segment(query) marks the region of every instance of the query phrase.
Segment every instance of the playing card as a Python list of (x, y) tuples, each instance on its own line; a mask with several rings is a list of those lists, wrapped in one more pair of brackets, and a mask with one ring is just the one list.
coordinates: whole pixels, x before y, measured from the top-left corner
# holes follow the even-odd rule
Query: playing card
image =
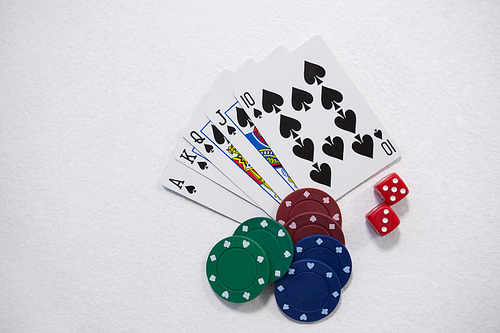
[(180, 163), (193, 170), (199, 173), (210, 180), (237, 195), (241, 198), (251, 203), (253, 203), (251, 199), (233, 183), (218, 169), (196, 149), (188, 142), (183, 138), (181, 138), (177, 147), (174, 152), (174, 156)]
[[(243, 109), (239, 105), (231, 88), (221, 93), (221, 98), (216, 102), (206, 109), (206, 115), (210, 119), (212, 124), (222, 133), (246, 160), (257, 170), (259, 174), (269, 185), (279, 197), (283, 198), (296, 189), (295, 185), (271, 150), (248, 117)], [(252, 72), (251, 76), (266, 68), (286, 55), (289, 52), (282, 46), (276, 49), (259, 64)], [(234, 84), (238, 85), (247, 80), (249, 76), (245, 76)]]
[[(174, 157), (181, 163), (190, 168), (223, 187), (251, 203), (254, 203), (250, 198), (233, 183), (205, 157), (187, 141), (181, 137), (174, 153)], [(229, 78), (233, 76), (232, 72), (225, 70), (219, 76), (210, 90), (210, 92), (202, 96), (197, 104), (193, 113), (194, 117), (204, 117), (203, 114), (199, 115), (199, 111), (203, 105), (213, 99), (218, 93), (220, 89), (226, 89), (224, 84)]]
[(321, 37), (316, 36), (278, 62), (267, 70), (253, 78), (235, 90), (235, 95), (247, 114), (286, 169), (297, 186), (302, 187), (316, 187), (327, 192), (337, 199), (380, 170), (400, 157), (400, 150), (336, 59)]
[(266, 216), (266, 213), (259, 208), (249, 203), (191, 169), (186, 167), (174, 159), (171, 159), (169, 164), (165, 170), (162, 179), (162, 186), (167, 189), (182, 195), (219, 213), (240, 223), (252, 217), (259, 216)]
[[(199, 116), (192, 118), (188, 126), (183, 132), (183, 137), (195, 147), (227, 177), (244, 192), (261, 208), (271, 216), (275, 214), (280, 201), (279, 197), (267, 183), (224, 136), (213, 125), (206, 117), (202, 108)], [(256, 65), (254, 61), (248, 60), (227, 83), (231, 85), (240, 77), (246, 75), (251, 72)]]

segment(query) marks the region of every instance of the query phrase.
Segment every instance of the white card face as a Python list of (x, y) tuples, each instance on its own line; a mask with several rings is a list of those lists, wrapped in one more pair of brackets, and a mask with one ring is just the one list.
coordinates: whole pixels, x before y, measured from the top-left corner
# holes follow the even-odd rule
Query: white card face
[[(199, 112), (200, 115), (192, 118), (188, 128), (183, 131), (183, 137), (195, 147), (227, 177), (256, 203), (261, 208), (271, 216), (275, 215), (280, 199), (274, 191), (239, 153), (225, 137), (219, 135), (215, 126), (214, 127), (205, 115), (205, 111), (202, 106), (202, 111)], [(239, 77), (249, 74), (256, 65), (256, 63), (248, 60), (235, 74), (227, 83), (232, 86), (237, 81)]]
[(241, 198), (251, 203), (253, 201), (223, 174), (207, 159), (187, 141), (183, 138), (181, 138), (179, 143), (174, 152), (174, 155), (177, 161), (189, 168), (199, 173), (210, 180), (235, 194)]
[(235, 90), (234, 94), (253, 122), (288, 172), (298, 187), (314, 187), (325, 191), (337, 199), (380, 170), (400, 157), (400, 150), (336, 59), (321, 37), (316, 36), (288, 55), (270, 68)]
[(252, 217), (262, 216), (265, 217), (266, 213), (259, 208), (251, 204), (194, 171), (186, 167), (174, 159), (171, 159), (169, 164), (165, 170), (162, 179), (162, 183), (163, 187), (184, 196), (189, 199), (194, 201), (219, 213), (240, 223)]
[[(284, 198), (288, 194), (296, 189), (292, 181), (271, 150), (266, 146), (265, 142), (251, 122), (243, 109), (239, 106), (233, 93), (233, 89), (229, 88), (218, 101), (206, 109), (206, 115), (218, 129), (244, 157), (274, 191), (280, 198)], [(256, 73), (266, 68), (285, 56), (288, 52), (283, 46), (276, 49), (251, 72)], [(236, 86), (248, 80), (248, 76), (240, 79), (235, 85)]]

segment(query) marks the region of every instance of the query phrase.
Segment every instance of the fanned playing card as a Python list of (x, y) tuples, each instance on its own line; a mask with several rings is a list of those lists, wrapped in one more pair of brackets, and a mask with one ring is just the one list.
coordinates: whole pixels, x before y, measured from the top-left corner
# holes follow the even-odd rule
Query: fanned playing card
[(189, 199), (196, 202), (240, 223), (253, 216), (266, 216), (266, 213), (256, 206), (246, 201), (193, 170), (188, 168), (180, 163), (176, 159), (171, 159), (169, 164), (165, 170), (162, 179), (162, 186), (165, 188), (184, 196)]
[(298, 187), (314, 187), (324, 190), (337, 199), (380, 170), (400, 157), (400, 151), (394, 141), (336, 59), (321, 37), (316, 36), (288, 55), (267, 70), (236, 89), (234, 94), (250, 119), (260, 132), (288, 172)]
[[(255, 203), (270, 216), (274, 215), (280, 202), (280, 198), (271, 187), (236, 149), (231, 143), (208, 119), (205, 115), (205, 111), (202, 107), (197, 117), (193, 117), (187, 127), (183, 132), (183, 137), (202, 153), (215, 166), (238, 187), (249, 196), (254, 203)], [(237, 82), (238, 78), (246, 75), (252, 71), (257, 65), (254, 61), (248, 60), (243, 65), (226, 84)]]
[[(210, 119), (211, 123), (218, 131), (218, 135), (227, 138), (230, 142), (258, 172), (260, 176), (264, 179), (279, 197), (283, 198), (296, 189), (295, 185), (273, 153), (266, 145), (265, 140), (259, 134), (257, 129), (250, 120), (243, 109), (239, 105), (233, 93), (234, 87), (225, 91), (221, 91), (220, 98), (206, 109), (206, 116)], [(289, 53), (282, 45), (276, 49), (269, 55), (247, 76), (243, 77), (234, 84), (236, 86), (246, 81), (260, 71), (271, 65)]]

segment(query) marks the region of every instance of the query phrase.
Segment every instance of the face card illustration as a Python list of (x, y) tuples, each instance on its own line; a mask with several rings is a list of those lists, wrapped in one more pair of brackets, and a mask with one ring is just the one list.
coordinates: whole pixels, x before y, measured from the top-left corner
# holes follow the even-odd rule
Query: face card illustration
[[(193, 117), (187, 128), (183, 132), (183, 137), (202, 153), (209, 160), (227, 177), (246, 194), (261, 208), (271, 216), (275, 214), (280, 201), (279, 197), (258, 173), (230, 143), (227, 139), (223, 139), (212, 129), (215, 128), (206, 117), (206, 116)], [(235, 74), (235, 80), (240, 76), (246, 75), (256, 66), (255, 62), (247, 61)], [(232, 77), (227, 84), (231, 84)]]
[(235, 195), (231, 192), (209, 180), (193, 170), (186, 167), (172, 158), (162, 177), (162, 186), (166, 189), (170, 190), (211, 209), (239, 223), (255, 216), (267, 216), (264, 211)]
[[(278, 195), (282, 198), (297, 188), (281, 164), (244, 111), (239, 105), (236, 100), (233, 93), (233, 89), (228, 89), (225, 93), (221, 93), (221, 98), (207, 109), (206, 115), (217, 128), (246, 159), (255, 169), (259, 170), (260, 175)], [(278, 47), (257, 66), (252, 72), (255, 73), (259, 72), (271, 65), (289, 53), (284, 47)], [(234, 84), (237, 85), (249, 79), (249, 77), (244, 77)]]
[(258, 75), (235, 90), (235, 96), (251, 120), (299, 187), (314, 187), (322, 189), (337, 199), (380, 170), (400, 157), (400, 150), (338, 62), (324, 41), (317, 35), (264, 72)]

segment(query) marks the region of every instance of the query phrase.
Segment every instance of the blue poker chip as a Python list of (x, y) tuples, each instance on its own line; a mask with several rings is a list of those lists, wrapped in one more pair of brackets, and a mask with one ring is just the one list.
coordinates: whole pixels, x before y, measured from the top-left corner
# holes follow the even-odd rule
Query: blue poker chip
[(305, 259), (316, 259), (328, 265), (336, 274), (340, 282), (342, 288), (344, 287), (350, 278), (352, 269), (352, 263), (350, 255), (346, 247), (341, 242), (334, 238), (326, 235), (312, 235), (303, 238), (296, 243), (294, 247), (294, 255), (296, 260)]
[(298, 321), (310, 322), (322, 319), (329, 315), (335, 309), (339, 302), (341, 294), (341, 288), (340, 283), (336, 275), (331, 268), (322, 262), (315, 259), (306, 259), (293, 262), (287, 273), (275, 283), (275, 297), (278, 305), (282, 312), (289, 317)]

